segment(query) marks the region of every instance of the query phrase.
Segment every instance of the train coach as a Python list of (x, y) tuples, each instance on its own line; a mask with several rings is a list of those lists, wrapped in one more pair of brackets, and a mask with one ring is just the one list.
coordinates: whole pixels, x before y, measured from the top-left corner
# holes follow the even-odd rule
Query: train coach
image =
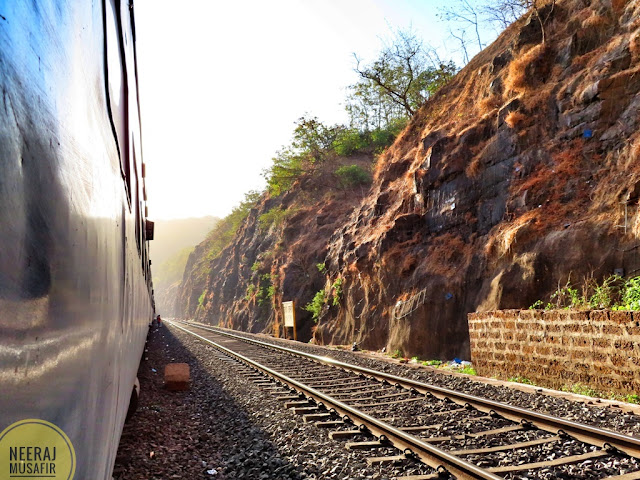
[(153, 223), (147, 220), (145, 168), (142, 158), (133, 8), (132, 0), (71, 1), (63, 0), (0, 0), (0, 433), (0, 476), (50, 474), (49, 478), (110, 479), (117, 448), (154, 306), (147, 242), (153, 238)]

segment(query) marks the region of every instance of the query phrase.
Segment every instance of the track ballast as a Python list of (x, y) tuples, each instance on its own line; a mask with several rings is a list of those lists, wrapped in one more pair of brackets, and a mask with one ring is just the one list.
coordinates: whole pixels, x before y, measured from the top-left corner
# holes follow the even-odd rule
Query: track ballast
[(271, 390), (306, 421), (332, 429), (330, 437), (353, 439), (345, 445), (350, 449), (371, 449), (372, 455), (369, 460), (370, 464), (420, 460), (433, 469), (425, 468), (425, 475), (411, 478), (510, 479), (640, 479), (640, 439), (518, 408), (373, 370), (346, 364), (334, 360), (251, 340), (214, 328), (175, 323), (176, 327), (197, 337), (254, 370), (252, 380), (263, 388)]

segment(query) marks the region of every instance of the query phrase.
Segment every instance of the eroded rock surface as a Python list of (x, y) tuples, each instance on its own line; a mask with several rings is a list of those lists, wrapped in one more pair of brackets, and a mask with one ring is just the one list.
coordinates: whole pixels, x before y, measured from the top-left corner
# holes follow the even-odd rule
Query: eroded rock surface
[[(230, 247), (199, 277), (186, 273), (181, 295), (181, 312), (207, 322), (253, 331), (281, 331), (281, 301), (296, 300), (301, 339), (327, 343), (358, 343), (367, 348), (382, 348), (425, 357), (469, 357), (467, 312), (526, 307), (572, 279), (575, 283), (587, 276), (601, 278), (620, 268), (632, 273), (640, 268), (636, 245), (640, 229), (637, 204), (640, 191), (640, 63), (640, 0), (595, 2), (558, 1), (546, 25), (546, 43), (541, 45), (534, 24), (526, 16), (511, 26), (422, 107), (392, 147), (379, 158), (372, 187), (361, 195), (327, 196), (302, 183), (282, 197), (265, 199), (252, 213)], [(280, 228), (261, 233), (256, 219), (275, 205), (296, 210)], [(303, 307), (323, 288), (330, 298), (316, 325)], [(250, 286), (269, 273), (273, 297), (259, 303)], [(395, 307), (405, 301), (412, 301), (412, 311), (399, 319)], [(206, 300), (197, 304), (203, 291)]]

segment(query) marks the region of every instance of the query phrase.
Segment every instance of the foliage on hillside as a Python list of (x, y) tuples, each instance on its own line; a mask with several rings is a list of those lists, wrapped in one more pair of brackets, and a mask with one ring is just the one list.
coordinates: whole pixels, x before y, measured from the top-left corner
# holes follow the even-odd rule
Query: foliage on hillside
[(188, 258), (194, 247), (186, 247), (158, 266), (154, 272), (154, 281), (156, 285), (170, 285), (181, 280)]
[(235, 207), (233, 208), (232, 212), (217, 223), (214, 229), (209, 232), (204, 242), (207, 248), (205, 258), (211, 260), (217, 257), (220, 253), (232, 240), (236, 232), (251, 210), (256, 204), (260, 198), (261, 193), (254, 191), (250, 191), (245, 194), (244, 199)]
[(382, 128), (395, 119), (412, 117), (419, 107), (451, 79), (457, 70), (454, 62), (440, 60), (435, 53), (424, 48), (422, 41), (411, 31), (398, 30), (389, 44), (385, 44), (374, 61), (363, 66), (360, 58), (354, 54), (357, 64), (355, 69), (361, 79), (355, 84), (350, 86), (346, 106), (351, 119), (351, 125), (365, 130)]

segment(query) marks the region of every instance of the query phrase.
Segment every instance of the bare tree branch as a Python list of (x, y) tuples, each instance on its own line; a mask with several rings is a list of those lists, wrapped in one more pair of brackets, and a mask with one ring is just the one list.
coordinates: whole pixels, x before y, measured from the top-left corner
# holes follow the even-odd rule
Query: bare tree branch
[(465, 32), (464, 30), (460, 30), (460, 32), (459, 36), (453, 33), (454, 32), (450, 29), (449, 28), (449, 33), (452, 37), (460, 42), (462, 53), (463, 51), (463, 61), (466, 65), (469, 61), (469, 57), (468, 52), (466, 47), (467, 43), (467, 42), (464, 38)]
[(452, 6), (444, 7), (441, 10), (443, 18), (448, 21), (452, 21), (467, 24), (474, 29), (479, 48), (480, 50), (484, 49), (479, 30), (480, 18), (480, 12), (475, 9), (467, 0), (457, 0), (456, 5)]

